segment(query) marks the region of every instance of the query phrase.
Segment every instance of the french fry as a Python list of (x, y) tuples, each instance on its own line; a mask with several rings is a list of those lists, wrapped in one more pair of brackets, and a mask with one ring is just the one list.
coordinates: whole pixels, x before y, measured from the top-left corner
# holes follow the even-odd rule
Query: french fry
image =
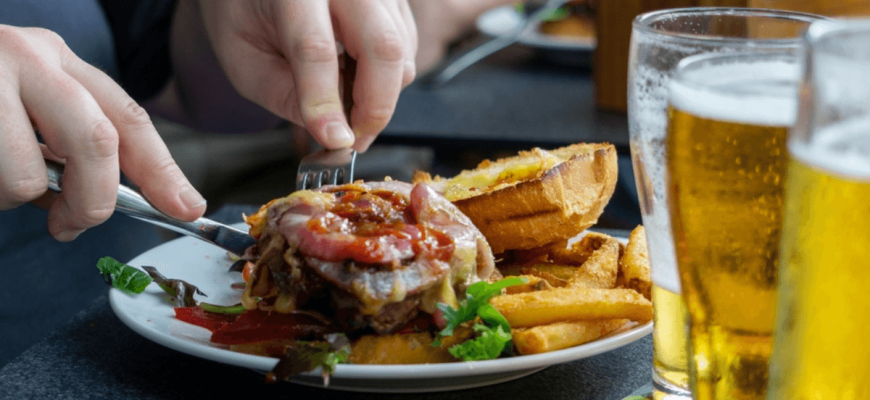
[(652, 319), (652, 303), (637, 292), (631, 289), (600, 289), (573, 287), (542, 291), (505, 295), (492, 298), (490, 302), (508, 321), (511, 327), (527, 327), (565, 321), (624, 318), (643, 323)]
[(535, 265), (523, 267), (521, 270), (524, 275), (539, 277), (549, 283), (550, 286), (555, 287), (564, 287), (568, 286), (569, 279), (571, 279), (576, 270), (580, 268), (576, 266), (558, 266), (550, 264), (537, 264)]
[(577, 286), (593, 288), (615, 288), (619, 266), (620, 242), (614, 238), (606, 235), (592, 232), (588, 234), (571, 248), (578, 248), (583, 252), (590, 252), (589, 256), (583, 264), (578, 274), (570, 280), (569, 286)]
[(560, 322), (527, 328), (512, 329), (512, 341), (519, 354), (535, 354), (553, 351), (574, 346), (592, 341), (620, 328), (629, 321), (625, 319), (615, 319), (611, 320), (599, 320), (568, 322)]
[(528, 275), (519, 275), (519, 277), (528, 280), (524, 284), (509, 286), (505, 289), (505, 294), (511, 294), (548, 290), (552, 289), (552, 287), (548, 281), (538, 276)]
[(651, 300), (651, 288), (650, 265), (647, 245), (644, 227), (640, 225), (631, 232), (629, 237), (629, 241), (624, 254), (620, 261), (620, 267), (626, 287), (636, 290), (646, 298)]

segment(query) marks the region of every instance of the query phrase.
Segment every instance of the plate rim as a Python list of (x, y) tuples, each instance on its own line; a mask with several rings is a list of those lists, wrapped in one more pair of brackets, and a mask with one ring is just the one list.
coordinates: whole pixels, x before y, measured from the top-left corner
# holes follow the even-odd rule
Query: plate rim
[[(340, 364), (336, 367), (332, 379), (420, 379), (424, 377), (435, 379), (477, 374), (481, 375), (525, 371), (535, 368), (543, 369), (549, 366), (595, 356), (630, 344), (652, 333), (652, 322), (650, 321), (618, 333), (573, 347), (546, 353), (480, 361), (431, 364), (367, 365)], [(226, 348), (176, 336), (158, 329), (150, 322), (152, 317), (169, 317), (172, 323), (185, 324), (185, 329), (207, 330), (174, 319), (173, 306), (167, 303), (164, 315), (154, 315), (144, 321), (138, 319), (126, 309), (128, 302), (134, 303), (146, 293), (162, 297), (160, 289), (151, 284), (143, 294), (131, 295), (114, 288), (110, 289), (108, 297), (113, 312), (125, 325), (138, 334), (160, 345), (192, 356), (230, 365), (261, 371), (271, 370), (278, 361), (274, 358), (236, 352)], [(139, 259), (150, 257), (152, 252), (166, 251), (170, 247), (184, 247), (188, 243), (202, 243), (198, 250), (209, 258), (208, 251), (224, 255), (224, 250), (190, 237), (181, 237), (149, 249), (127, 263), (141, 270)], [(319, 371), (313, 371), (302, 375), (319, 376)]]
[[(522, 37), (518, 40), (519, 43), (527, 46), (548, 49), (587, 52), (592, 52), (597, 46), (597, 41), (595, 37), (590, 37), (585, 40), (574, 38), (565, 38), (536, 31), (526, 36)], [(510, 15), (513, 24), (516, 24), (523, 19), (511, 6), (501, 6), (490, 9), (478, 16), (475, 22), (476, 29), (481, 32), (489, 36), (494, 37), (504, 33), (490, 28), (486, 21), (499, 17), (506, 17)]]

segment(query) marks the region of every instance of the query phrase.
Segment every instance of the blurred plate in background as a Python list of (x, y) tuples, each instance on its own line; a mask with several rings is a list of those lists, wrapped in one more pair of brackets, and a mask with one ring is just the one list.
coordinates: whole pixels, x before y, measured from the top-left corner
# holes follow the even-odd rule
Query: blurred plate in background
[[(557, 35), (545, 33), (539, 29), (519, 39), (519, 44), (541, 50), (542, 56), (548, 60), (557, 63), (572, 66), (592, 66), (592, 55), (597, 42), (594, 35), (594, 29), (590, 29), (589, 35)], [(477, 29), (484, 34), (494, 37), (511, 32), (521, 24), (526, 16), (511, 6), (503, 6), (485, 12), (476, 20)], [(552, 26), (547, 29), (552, 30)]]

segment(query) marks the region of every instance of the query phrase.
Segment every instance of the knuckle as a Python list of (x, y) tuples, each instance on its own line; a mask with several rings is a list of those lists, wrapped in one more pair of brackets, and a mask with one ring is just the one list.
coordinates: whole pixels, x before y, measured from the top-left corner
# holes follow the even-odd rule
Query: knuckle
[(392, 116), (393, 112), (393, 107), (376, 107), (369, 110), (366, 114), (366, 118), (369, 122), (369, 124), (379, 126), (386, 126)]
[(106, 119), (100, 119), (89, 126), (84, 134), (85, 139), (83, 144), (88, 155), (94, 158), (105, 158), (114, 156), (118, 152), (119, 144), (119, 138), (116, 130), (110, 121)]
[(395, 30), (388, 30), (377, 33), (372, 39), (370, 48), (374, 57), (380, 60), (393, 62), (402, 60), (404, 56), (404, 47), (400, 35)]
[(146, 182), (162, 185), (164, 185), (168, 182), (174, 182), (182, 172), (171, 156), (167, 155), (164, 157), (160, 157), (156, 160), (152, 162), (149, 169), (151, 173)]
[(121, 107), (120, 123), (124, 125), (135, 126), (146, 126), (151, 124), (151, 120), (147, 111), (132, 98), (127, 97), (123, 100), (123, 104)]
[(66, 44), (63, 38), (57, 33), (51, 30), (42, 28), (27, 28), (32, 29), (33, 33), (47, 43), (47, 44), (56, 48), (67, 48)]
[(4, 190), (7, 201), (17, 205), (25, 203), (33, 200), (45, 193), (48, 185), (47, 176), (35, 176), (31, 177), (25, 177), (11, 182), (7, 184)]
[(295, 91), (288, 92), (278, 91), (272, 91), (267, 94), (267, 99), (266, 103), (268, 108), (273, 112), (282, 117), (286, 118), (300, 107), (297, 100)]
[(301, 38), (295, 49), (296, 57), (303, 62), (312, 62), (316, 63), (333, 61), (337, 59), (336, 47), (334, 41), (318, 36), (311, 35)]

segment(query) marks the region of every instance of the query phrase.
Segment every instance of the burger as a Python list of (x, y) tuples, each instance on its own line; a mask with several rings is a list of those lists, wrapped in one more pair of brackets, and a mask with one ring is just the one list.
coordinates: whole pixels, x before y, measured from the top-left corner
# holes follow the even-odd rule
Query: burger
[(469, 285), (488, 278), (495, 270), (492, 251), (481, 233), (461, 211), (424, 183), (413, 184), (388, 180), (381, 182), (363, 182), (299, 191), (268, 203), (246, 219), (257, 242), (244, 256), (254, 265), (242, 296), (242, 305), (248, 310), (259, 310), (284, 314), (303, 313), (322, 323), (328, 331), (341, 332), (349, 335), (386, 334), (397, 331), (413, 321), (423, 319), (437, 325), (442, 322), (437, 304), (442, 303), (455, 307)]

